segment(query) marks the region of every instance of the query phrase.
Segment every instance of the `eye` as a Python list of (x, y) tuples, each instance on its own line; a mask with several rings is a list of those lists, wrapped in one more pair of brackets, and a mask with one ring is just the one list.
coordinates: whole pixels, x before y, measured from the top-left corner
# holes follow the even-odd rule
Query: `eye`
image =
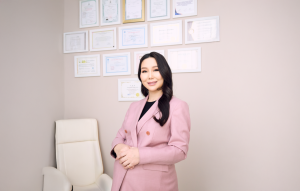
[(141, 72), (144, 73), (148, 71), (144, 70)]
[(155, 69), (154, 71), (159, 71), (159, 69)]

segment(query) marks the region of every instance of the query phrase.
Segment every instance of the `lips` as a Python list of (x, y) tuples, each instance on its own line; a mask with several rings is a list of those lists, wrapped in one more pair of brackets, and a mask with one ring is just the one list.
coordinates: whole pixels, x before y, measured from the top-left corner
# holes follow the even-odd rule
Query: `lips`
[(157, 83), (156, 81), (154, 82), (148, 82), (148, 85), (153, 86)]

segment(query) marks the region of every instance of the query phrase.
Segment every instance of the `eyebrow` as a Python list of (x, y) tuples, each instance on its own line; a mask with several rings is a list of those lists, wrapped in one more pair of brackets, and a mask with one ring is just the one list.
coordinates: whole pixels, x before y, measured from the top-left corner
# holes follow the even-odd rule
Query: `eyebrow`
[[(142, 67), (141, 69), (145, 68), (146, 69), (148, 68), (146, 67)], [(159, 66), (154, 66), (151, 68), (157, 67)]]

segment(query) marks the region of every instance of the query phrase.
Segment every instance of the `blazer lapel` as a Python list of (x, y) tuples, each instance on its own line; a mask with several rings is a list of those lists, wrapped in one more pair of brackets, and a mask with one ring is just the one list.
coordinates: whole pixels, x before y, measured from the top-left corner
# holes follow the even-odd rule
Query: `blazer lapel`
[(146, 122), (150, 119), (158, 112), (159, 112), (158, 103), (158, 102), (161, 97), (160, 96), (152, 106), (138, 122), (138, 120), (146, 103), (148, 99), (149, 95), (147, 95), (139, 104), (136, 109), (137, 112), (133, 121), (133, 127), (134, 127), (131, 132), (131, 135), (134, 147), (137, 147), (137, 135), (140, 131)]
[(154, 116), (155, 114), (159, 112), (158, 103), (158, 102), (160, 98), (156, 100), (156, 101), (151, 107), (138, 122), (137, 125), (137, 133), (138, 135), (140, 131), (146, 122)]
[(133, 121), (133, 128), (131, 132), (131, 135), (134, 147), (137, 147), (137, 132), (136, 132), (138, 120), (144, 107), (144, 106), (148, 99), (148, 96), (146, 96), (143, 100), (142, 99), (136, 109), (137, 113), (136, 112), (135, 119)]
[(159, 111), (158, 108), (158, 101), (156, 101), (151, 107), (138, 122), (137, 125), (137, 133), (138, 135), (140, 131), (146, 122), (150, 119)]

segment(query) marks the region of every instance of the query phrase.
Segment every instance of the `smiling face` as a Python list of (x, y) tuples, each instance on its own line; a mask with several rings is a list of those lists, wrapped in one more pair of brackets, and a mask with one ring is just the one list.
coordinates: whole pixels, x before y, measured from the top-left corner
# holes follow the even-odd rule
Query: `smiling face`
[(150, 57), (146, 59), (141, 63), (141, 69), (140, 78), (142, 82), (142, 83), (149, 91), (150, 92), (162, 91), (160, 88), (162, 87), (164, 80), (161, 75), (158, 68), (156, 60), (152, 57)]

